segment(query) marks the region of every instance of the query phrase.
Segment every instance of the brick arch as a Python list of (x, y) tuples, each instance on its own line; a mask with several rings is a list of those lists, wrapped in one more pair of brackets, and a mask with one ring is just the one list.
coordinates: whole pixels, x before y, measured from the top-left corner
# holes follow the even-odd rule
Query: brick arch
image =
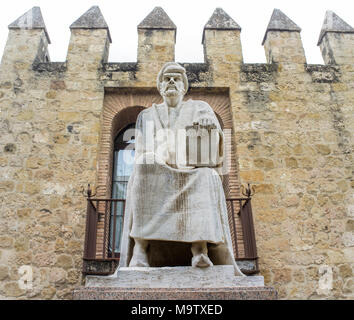
[[(101, 119), (101, 130), (98, 159), (97, 186), (97, 198), (111, 198), (111, 189), (114, 141), (117, 133), (126, 126), (136, 121), (137, 114), (144, 108), (150, 107), (154, 103), (161, 103), (162, 99), (157, 90), (153, 88), (137, 88), (123, 89), (117, 88), (111, 91), (107, 90), (105, 93), (103, 109)], [(231, 109), (230, 105), (229, 94), (226, 90), (202, 88), (191, 88), (188, 92), (184, 99), (202, 100), (206, 102), (210, 105), (221, 120), (224, 129), (233, 129)], [(239, 188), (238, 169), (236, 157), (236, 149), (234, 141), (234, 136), (232, 133), (231, 138), (232, 149), (231, 152), (231, 171), (224, 181), (228, 186), (224, 185), (226, 196), (235, 197), (239, 195)], [(108, 221), (105, 221), (102, 215), (98, 223), (96, 253), (97, 257), (101, 256), (105, 252), (107, 248), (103, 248), (103, 237), (107, 237), (108, 227), (107, 229)]]

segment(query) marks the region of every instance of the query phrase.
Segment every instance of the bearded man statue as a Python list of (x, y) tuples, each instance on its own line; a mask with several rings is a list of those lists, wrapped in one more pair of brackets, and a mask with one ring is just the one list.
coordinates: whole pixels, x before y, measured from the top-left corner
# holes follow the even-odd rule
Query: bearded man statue
[(193, 127), (199, 132), (209, 132), (212, 128), (216, 133), (212, 148), (217, 151), (219, 157), (222, 161), (223, 147), (223, 133), (218, 120), (212, 109), (206, 102), (193, 100), (182, 101), (188, 87), (188, 81), (185, 69), (177, 63), (168, 62), (162, 68), (157, 77), (157, 87), (163, 99), (162, 104), (154, 104), (140, 113), (137, 117), (135, 143), (135, 160), (133, 172), (128, 183), (126, 205), (122, 238), (120, 267), (154, 267), (152, 256), (158, 255), (158, 246), (152, 246), (156, 242), (165, 242), (171, 245), (171, 253), (174, 243), (183, 243), (189, 246), (192, 258), (190, 264), (194, 267), (207, 268), (214, 264), (223, 265), (234, 265), (235, 275), (244, 276), (237, 265), (234, 258), (227, 212), (226, 202), (221, 179), (215, 168), (207, 165), (189, 165), (179, 159), (179, 146), (186, 146), (176, 138), (181, 131), (183, 138), (187, 128)]

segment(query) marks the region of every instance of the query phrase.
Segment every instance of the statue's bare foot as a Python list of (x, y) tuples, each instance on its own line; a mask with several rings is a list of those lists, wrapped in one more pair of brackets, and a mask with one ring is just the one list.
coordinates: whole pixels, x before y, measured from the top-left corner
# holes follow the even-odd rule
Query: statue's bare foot
[(207, 242), (205, 241), (200, 241), (196, 242), (193, 242), (191, 246), (191, 250), (193, 255), (192, 262), (192, 266), (195, 267), (205, 268), (206, 267), (212, 266), (213, 264), (209, 258), (208, 255)]
[(133, 251), (133, 255), (131, 260), (129, 264), (129, 267), (149, 267), (149, 265), (148, 258), (146, 249), (147, 251), (148, 242), (144, 240), (141, 240), (135, 239), (135, 243)]
[(141, 257), (133, 257), (130, 262), (129, 267), (149, 267), (149, 263), (148, 263), (147, 259), (145, 259)]
[(203, 254), (201, 254), (194, 256), (192, 259), (192, 267), (197, 267), (204, 268), (208, 267), (213, 266), (213, 264), (207, 255)]

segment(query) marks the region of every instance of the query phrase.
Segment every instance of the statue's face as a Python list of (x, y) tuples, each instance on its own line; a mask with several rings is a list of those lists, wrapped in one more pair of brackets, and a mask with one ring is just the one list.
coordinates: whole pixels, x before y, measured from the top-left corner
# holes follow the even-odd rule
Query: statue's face
[(164, 73), (162, 81), (160, 87), (161, 93), (163, 96), (170, 97), (176, 97), (180, 95), (184, 95), (185, 92), (183, 79), (181, 73)]

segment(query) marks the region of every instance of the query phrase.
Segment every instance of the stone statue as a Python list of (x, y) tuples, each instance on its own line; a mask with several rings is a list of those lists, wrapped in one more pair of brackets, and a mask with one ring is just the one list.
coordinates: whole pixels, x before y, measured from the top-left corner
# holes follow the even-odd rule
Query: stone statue
[(176, 137), (188, 127), (192, 126), (202, 132), (209, 132), (212, 128), (218, 133), (213, 141), (213, 148), (223, 154), (223, 134), (216, 116), (212, 109), (205, 101), (182, 100), (188, 88), (188, 81), (185, 69), (177, 63), (167, 62), (157, 76), (157, 86), (164, 103), (153, 105), (139, 113), (136, 125), (135, 163), (133, 172), (128, 183), (126, 206), (122, 238), (120, 267), (149, 267), (149, 246), (157, 241), (170, 243), (172, 248), (173, 244), (182, 243), (189, 245), (192, 255), (191, 266), (203, 268), (216, 264), (233, 265), (236, 275), (244, 276), (238, 267), (234, 258), (228, 220), (226, 203), (221, 179), (215, 169), (207, 166), (189, 166), (184, 162), (178, 160), (178, 146), (182, 145)]

